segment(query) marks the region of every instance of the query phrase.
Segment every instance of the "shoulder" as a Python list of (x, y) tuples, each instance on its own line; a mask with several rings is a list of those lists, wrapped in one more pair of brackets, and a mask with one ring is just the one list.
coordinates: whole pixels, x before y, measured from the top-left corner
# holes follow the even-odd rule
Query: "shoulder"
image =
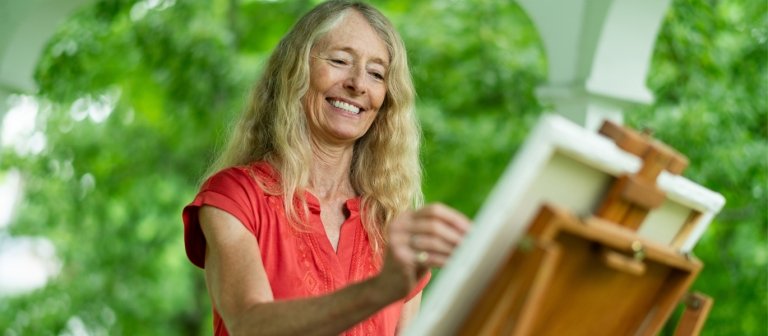
[(266, 190), (272, 190), (277, 184), (277, 180), (275, 171), (267, 162), (257, 162), (249, 165), (234, 166), (223, 169), (210, 176), (203, 184), (200, 191), (215, 191), (228, 193), (236, 193), (241, 192), (262, 194)]
[[(214, 211), (206, 211), (203, 215), (217, 214), (217, 217), (205, 217), (219, 223), (221, 218), (236, 219), (254, 236), (259, 229), (262, 222), (262, 214), (271, 212), (271, 208), (268, 201), (269, 196), (264, 191), (264, 186), (276, 183), (271, 168), (267, 163), (257, 163), (247, 166), (235, 166), (223, 169), (212, 175), (204, 182), (194, 200), (183, 208), (182, 217), (184, 224), (186, 249), (189, 258), (192, 262), (200, 267), (204, 267), (204, 261), (206, 241), (200, 223), (200, 210), (207, 206), (217, 209)], [(228, 213), (225, 217), (223, 213)]]

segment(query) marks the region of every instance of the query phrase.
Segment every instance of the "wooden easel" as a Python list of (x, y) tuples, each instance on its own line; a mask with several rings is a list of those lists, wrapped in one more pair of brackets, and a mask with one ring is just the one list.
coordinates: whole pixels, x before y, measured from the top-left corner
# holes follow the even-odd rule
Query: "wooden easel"
[(685, 294), (702, 268), (702, 263), (690, 255), (678, 253), (676, 248), (646, 240), (637, 235), (637, 231), (650, 210), (659, 206), (665, 201), (665, 194), (656, 187), (656, 180), (662, 170), (679, 175), (688, 165), (687, 159), (672, 149), (648, 136), (607, 122), (599, 132), (613, 139), (620, 148), (641, 158), (642, 166), (636, 174), (619, 176), (615, 179), (592, 217), (578, 218), (565, 209), (545, 203), (529, 227), (526, 235), (493, 278), (458, 331), (458, 335), (656, 335), (680, 302), (685, 303), (686, 307), (676, 330), (676, 335), (698, 335), (714, 301), (703, 294)]

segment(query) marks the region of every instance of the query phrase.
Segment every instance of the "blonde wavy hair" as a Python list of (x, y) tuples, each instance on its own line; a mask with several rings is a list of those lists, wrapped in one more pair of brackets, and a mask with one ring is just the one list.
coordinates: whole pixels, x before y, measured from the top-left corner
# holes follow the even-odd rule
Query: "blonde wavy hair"
[[(351, 10), (361, 13), (387, 46), (390, 62), (386, 83), (387, 91), (384, 101), (370, 129), (355, 143), (350, 175), (353, 188), (361, 196), (362, 220), (374, 250), (379, 253), (387, 242), (384, 233), (389, 222), (398, 214), (423, 202), (421, 187), (421, 168), (419, 160), (420, 129), (413, 110), (415, 94), (408, 65), (405, 45), (393, 26), (385, 16), (372, 6), (363, 3), (344, 1), (329, 1), (319, 5), (301, 18), (280, 42), (271, 56), (262, 75), (253, 90), (249, 105), (240, 117), (223, 152), (209, 169), (207, 176), (229, 166), (247, 165), (259, 161), (267, 161), (280, 173), (282, 190), (264, 190), (269, 193), (283, 195), (285, 211), (292, 224), (300, 225), (306, 217), (306, 202), (304, 194), (309, 182), (309, 168), (311, 164), (310, 132), (301, 101), (307, 92), (310, 80), (309, 61), (311, 48)], [(304, 211), (297, 211), (296, 198)]]

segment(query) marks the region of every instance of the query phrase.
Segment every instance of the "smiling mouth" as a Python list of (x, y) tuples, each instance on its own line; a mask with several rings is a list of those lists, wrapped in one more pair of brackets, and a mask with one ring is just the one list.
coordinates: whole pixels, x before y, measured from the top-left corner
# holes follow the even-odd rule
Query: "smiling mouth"
[(364, 110), (361, 108), (345, 102), (330, 98), (326, 100), (333, 106), (354, 114), (358, 114)]

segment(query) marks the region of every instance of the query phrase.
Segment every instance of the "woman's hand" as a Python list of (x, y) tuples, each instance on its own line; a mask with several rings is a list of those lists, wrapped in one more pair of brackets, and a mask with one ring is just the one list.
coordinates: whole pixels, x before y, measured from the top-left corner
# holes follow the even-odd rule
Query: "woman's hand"
[(381, 276), (389, 278), (388, 286), (404, 297), (413, 288), (420, 277), (430, 268), (443, 266), (470, 228), (470, 220), (460, 212), (443, 204), (431, 204), (416, 210), (404, 213), (399, 216), (390, 224), (387, 232), (389, 240), (388, 249)]

